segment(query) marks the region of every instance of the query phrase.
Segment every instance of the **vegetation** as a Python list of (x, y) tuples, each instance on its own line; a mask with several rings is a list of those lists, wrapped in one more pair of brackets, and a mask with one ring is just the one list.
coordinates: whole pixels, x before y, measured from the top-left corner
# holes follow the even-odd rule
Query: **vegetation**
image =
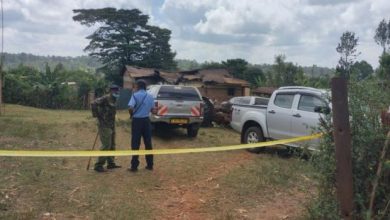
[(87, 105), (88, 93), (101, 91), (105, 86), (106, 82), (100, 77), (92, 73), (81, 70), (66, 70), (60, 62), (52, 69), (47, 63), (45, 71), (40, 71), (32, 67), (21, 65), (14, 69), (11, 69), (5, 72), (3, 93), (5, 102), (25, 105), (43, 108), (64, 109), (77, 109), (89, 107)]
[[(390, 218), (390, 212), (389, 208), (390, 200), (390, 184), (389, 180), (390, 172), (388, 168), (381, 172), (379, 168), (384, 162), (380, 156), (383, 152), (387, 161), (390, 157), (390, 154), (385, 145), (386, 135), (390, 131), (389, 127), (381, 123), (378, 119), (382, 111), (388, 108), (390, 97), (390, 89), (389, 85), (390, 81), (383, 80), (380, 75), (367, 77), (358, 72), (353, 73), (358, 69), (362, 70), (366, 67), (361, 67), (361, 62), (355, 65), (351, 65), (356, 52), (357, 39), (352, 32), (346, 32), (341, 36), (341, 41), (336, 50), (341, 53), (341, 57), (338, 68), (339, 74), (344, 77), (349, 77), (349, 103), (350, 121), (352, 136), (352, 154), (354, 202), (355, 209), (353, 214), (355, 219), (386, 219)], [(335, 171), (336, 173), (334, 143), (332, 133), (331, 115), (328, 115), (322, 124), (320, 129), (325, 135), (321, 142), (320, 153), (314, 157), (314, 164), (316, 169), (319, 174), (319, 194), (316, 200), (309, 208), (309, 218), (314, 219), (339, 219), (339, 214), (338, 205), (335, 194), (336, 185), (335, 180)], [(381, 58), (379, 69), (384, 70), (389, 62), (382, 58), (388, 56), (385, 51)], [(382, 29), (382, 23), (377, 27)]]
[(175, 55), (172, 51), (169, 43), (171, 32), (170, 30), (147, 24), (149, 19), (148, 15), (142, 14), (140, 10), (136, 9), (127, 10), (129, 9), (101, 8), (103, 9), (76, 9), (72, 11), (75, 13), (73, 20), (89, 27), (97, 25), (97, 29), (86, 38), (90, 41), (88, 46), (84, 50), (88, 52), (90, 56), (98, 58), (104, 66), (102, 68), (106, 74), (107, 79), (121, 85), (122, 81), (120, 71), (122, 71), (125, 65), (133, 65), (143, 67), (150, 67), (160, 69), (171, 70), (176, 68), (176, 64), (173, 59)]
[(340, 42), (335, 50), (340, 54), (340, 58), (336, 69), (338, 74), (344, 77), (345, 77), (349, 78), (351, 74), (351, 69), (357, 56), (359, 55), (356, 50), (358, 39), (353, 32), (345, 31), (340, 38)]
[(18, 68), (21, 65), (28, 66), (38, 70), (39, 71), (46, 71), (46, 64), (51, 68), (55, 68), (56, 65), (60, 63), (67, 69), (72, 71), (76, 71), (81, 70), (79, 71), (96, 72), (94, 71), (102, 66), (102, 65), (97, 59), (89, 56), (66, 57), (62, 56), (42, 56), (24, 53), (13, 54), (11, 53), (4, 53), (4, 69), (7, 70)]

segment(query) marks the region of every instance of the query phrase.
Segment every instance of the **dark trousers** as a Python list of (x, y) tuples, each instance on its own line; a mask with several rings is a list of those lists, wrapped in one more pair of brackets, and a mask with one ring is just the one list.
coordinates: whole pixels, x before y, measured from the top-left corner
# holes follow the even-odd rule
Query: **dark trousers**
[[(133, 118), (132, 121), (132, 130), (131, 149), (134, 150), (139, 150), (140, 146), (141, 138), (142, 136), (144, 141), (146, 151), (147, 150), (152, 150), (152, 142), (151, 137), (152, 139), (151, 124), (149, 118)], [(131, 166), (133, 168), (137, 168), (139, 164), (139, 157), (138, 155), (134, 155), (133, 157), (132, 155)], [(146, 162), (148, 167), (153, 167), (153, 155), (146, 155), (145, 158), (146, 158)]]

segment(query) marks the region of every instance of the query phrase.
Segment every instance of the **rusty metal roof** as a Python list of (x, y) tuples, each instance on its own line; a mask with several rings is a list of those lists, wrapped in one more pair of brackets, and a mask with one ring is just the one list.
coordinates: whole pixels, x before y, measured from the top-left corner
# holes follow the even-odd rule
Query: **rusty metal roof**
[(130, 66), (126, 66), (126, 72), (128, 72), (129, 73), (131, 77), (135, 78), (146, 77), (155, 76), (156, 74), (156, 70), (154, 69), (149, 68), (145, 68)]
[(245, 86), (249, 86), (249, 83), (247, 81), (240, 79), (226, 77), (222, 78), (224, 79), (224, 83), (227, 84), (232, 84)]
[(177, 84), (176, 83), (179, 78), (180, 77), (178, 73), (172, 72), (167, 72), (159, 71), (159, 73), (160, 77), (164, 79), (166, 81), (173, 84)]

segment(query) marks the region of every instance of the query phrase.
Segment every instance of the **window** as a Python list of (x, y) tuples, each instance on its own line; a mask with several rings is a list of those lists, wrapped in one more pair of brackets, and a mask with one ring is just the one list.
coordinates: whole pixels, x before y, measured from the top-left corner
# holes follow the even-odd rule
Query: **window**
[(237, 97), (234, 101), (234, 104), (243, 105), (249, 105), (250, 103), (250, 97), (239, 97), (238, 99)]
[(157, 96), (158, 99), (175, 99), (191, 101), (201, 101), (201, 98), (198, 93), (196, 89), (192, 87), (172, 86), (161, 86), (161, 87)]
[(268, 103), (269, 99), (267, 98), (255, 98), (255, 102), (254, 105), (268, 105)]
[(293, 103), (294, 97), (296, 95), (292, 94), (277, 94), (275, 98), (274, 104), (277, 106), (284, 108), (291, 108)]
[(325, 102), (319, 98), (314, 96), (306, 95), (301, 95), (301, 97), (298, 106), (298, 110), (306, 111), (311, 112), (315, 112), (314, 110), (316, 106), (326, 107), (327, 106)]
[(235, 88), (228, 88), (227, 92), (228, 96), (234, 96), (235, 94)]

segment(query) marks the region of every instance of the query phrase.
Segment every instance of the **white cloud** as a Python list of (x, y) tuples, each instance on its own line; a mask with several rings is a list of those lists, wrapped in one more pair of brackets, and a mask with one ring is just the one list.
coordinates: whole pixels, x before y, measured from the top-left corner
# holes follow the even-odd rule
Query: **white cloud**
[(259, 1), (249, 0), (177, 0), (138, 0), (134, 1), (122, 0), (83, 0), (69, 0), (65, 1), (57, 0), (48, 1), (40, 0), (17, 0), (4, 2), (6, 28), (5, 39), (5, 49), (9, 52), (28, 52), (38, 54), (71, 55), (78, 55), (83, 54), (82, 50), (88, 42), (85, 38), (93, 29), (80, 25), (72, 20), (73, 13), (71, 9), (82, 8), (100, 8), (104, 7), (131, 8), (137, 7), (151, 16), (151, 23), (167, 28), (172, 30), (172, 46), (179, 58), (196, 59), (200, 61), (209, 60), (219, 61), (230, 58), (243, 58), (255, 63), (272, 63), (275, 55), (282, 53), (286, 55), (288, 60), (304, 65), (310, 65), (314, 64), (335, 67), (339, 56), (335, 49), (342, 33), (347, 30), (355, 32), (360, 42), (358, 49), (363, 54), (358, 58), (368, 60), (372, 65), (377, 66), (377, 60), (381, 50), (374, 42), (373, 37), (377, 25), (382, 18), (389, 19), (390, 4), (389, 0), (361, 0), (357, 1), (347, 0), (263, 0)]

